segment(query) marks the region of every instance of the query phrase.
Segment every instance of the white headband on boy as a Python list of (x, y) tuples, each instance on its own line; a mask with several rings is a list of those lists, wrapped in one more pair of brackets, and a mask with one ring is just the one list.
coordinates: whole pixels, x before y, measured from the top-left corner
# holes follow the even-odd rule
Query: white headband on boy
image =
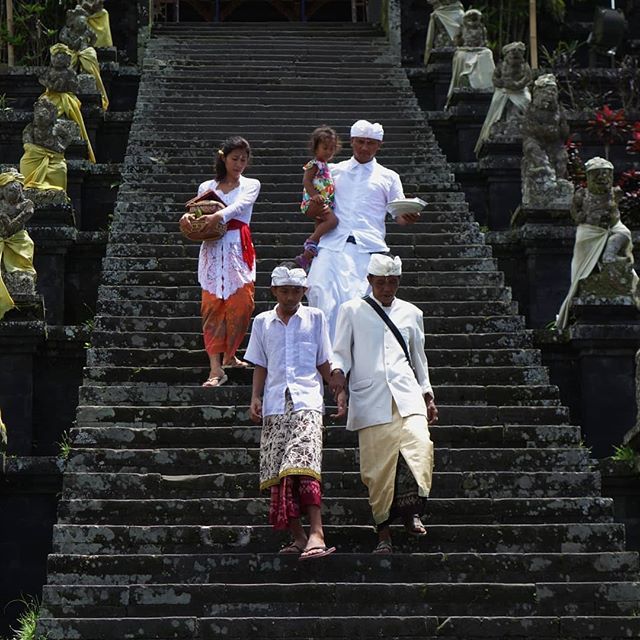
[(304, 269), (298, 268), (289, 269), (283, 266), (278, 266), (271, 272), (271, 286), (296, 286), (307, 287), (307, 282), (306, 273)]
[(368, 274), (376, 276), (401, 276), (402, 270), (402, 262), (399, 256), (392, 257), (381, 254), (372, 254), (368, 266)]
[(366, 120), (359, 120), (353, 124), (350, 131), (350, 137), (352, 138), (356, 137), (367, 138), (381, 141), (383, 140), (384, 132), (382, 125), (379, 123), (372, 123)]

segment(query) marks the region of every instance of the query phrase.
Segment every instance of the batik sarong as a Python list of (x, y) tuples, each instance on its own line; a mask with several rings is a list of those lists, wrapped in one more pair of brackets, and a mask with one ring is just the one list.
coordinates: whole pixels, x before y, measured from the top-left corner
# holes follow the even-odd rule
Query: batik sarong
[(285, 530), (289, 528), (292, 519), (299, 519), (306, 511), (309, 506), (321, 507), (321, 485), (317, 479), (306, 476), (285, 476), (278, 484), (271, 487), (271, 497), (269, 513), (269, 523), (277, 530)]
[(248, 329), (254, 307), (254, 294), (255, 286), (253, 282), (249, 282), (238, 289), (226, 299), (219, 298), (205, 289), (202, 290), (201, 310), (204, 341), (206, 350), (209, 355), (220, 353), (224, 354), (223, 363), (226, 364), (232, 360)]

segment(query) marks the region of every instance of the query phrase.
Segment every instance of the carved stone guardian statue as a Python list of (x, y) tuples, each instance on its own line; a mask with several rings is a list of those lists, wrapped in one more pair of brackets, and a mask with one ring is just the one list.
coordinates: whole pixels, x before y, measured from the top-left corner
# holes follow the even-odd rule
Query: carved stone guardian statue
[(613, 186), (614, 165), (604, 158), (596, 157), (586, 162), (587, 189), (579, 188), (574, 195), (572, 206), (572, 215), (578, 224), (571, 267), (571, 283), (569, 291), (556, 319), (556, 326), (560, 329), (567, 327), (571, 303), (576, 294), (596, 296), (605, 302), (619, 296), (630, 296), (638, 306), (637, 290), (638, 278), (633, 268), (633, 248), (631, 231), (620, 221), (618, 202), (621, 193), (620, 188)]
[(455, 88), (464, 87), (481, 90), (493, 87), (492, 79), (495, 68), (492, 51), (486, 46), (487, 33), (484, 25), (482, 13), (474, 8), (465, 12), (461, 30), (454, 41), (457, 46), (452, 63), (452, 77), (447, 96), (449, 101)]
[(81, 51), (94, 45), (97, 38), (95, 33), (89, 26), (87, 21), (88, 15), (86, 11), (78, 4), (74, 9), (71, 9), (66, 12), (65, 26), (60, 30), (59, 37), (59, 41), (65, 44), (73, 51)]
[(34, 103), (34, 111), (33, 122), (27, 125), (23, 131), (23, 138), (24, 154), (20, 162), (20, 171), (25, 177), (25, 188), (62, 190), (66, 192), (67, 184), (67, 166), (64, 154), (66, 149), (72, 141), (80, 138), (80, 131), (78, 127), (73, 121), (65, 119), (59, 119), (57, 115), (57, 107), (47, 97), (41, 97)]
[(34, 244), (24, 227), (35, 211), (33, 202), (25, 197), (23, 189), (23, 177), (16, 170), (0, 173), (0, 319), (16, 305), (11, 294), (26, 297), (35, 297), (35, 280), (36, 272), (33, 264)]
[(110, 27), (110, 23), (108, 11), (104, 8), (104, 4), (103, 0), (81, 0), (80, 5), (88, 15), (87, 20), (88, 26), (93, 30), (96, 35), (96, 40), (94, 46), (100, 48), (113, 47), (113, 42)]
[(521, 42), (513, 42), (504, 46), (502, 50), (503, 58), (496, 66), (493, 75), (494, 94), (475, 148), (476, 155), (478, 155), (485, 141), (496, 136), (513, 137), (519, 135), (521, 121), (525, 110), (531, 102), (531, 94), (528, 87), (532, 80), (532, 71), (525, 58), (526, 46)]
[(81, 111), (81, 102), (76, 94), (78, 90), (78, 80), (76, 72), (72, 68), (74, 53), (68, 46), (62, 43), (57, 43), (50, 48), (51, 59), (50, 66), (39, 79), (40, 83), (47, 89), (43, 95), (56, 105), (58, 116), (63, 116), (75, 122), (80, 128), (81, 136), (87, 143), (89, 160), (95, 163), (95, 157)]
[(431, 52), (434, 48), (449, 47), (454, 46), (454, 40), (458, 35), (462, 27), (464, 12), (464, 8), (462, 4), (459, 0), (427, 0), (432, 7), (427, 33), (427, 35), (424, 58), (424, 65), (428, 64)]
[(568, 172), (567, 168), (568, 156), (564, 144), (569, 134), (569, 128), (558, 98), (558, 89), (555, 78), (552, 74), (546, 74), (539, 77), (534, 84), (532, 101), (525, 112), (522, 126), (523, 148), (522, 175), (522, 204), (524, 208), (570, 208), (573, 195), (573, 184), (567, 180)]

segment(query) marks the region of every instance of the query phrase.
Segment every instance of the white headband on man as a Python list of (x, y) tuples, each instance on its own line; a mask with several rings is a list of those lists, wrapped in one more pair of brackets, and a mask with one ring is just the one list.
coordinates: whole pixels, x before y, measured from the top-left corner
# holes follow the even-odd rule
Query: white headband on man
[(387, 255), (373, 253), (371, 256), (368, 267), (368, 274), (376, 276), (401, 276), (402, 270), (402, 262), (399, 256), (391, 257)]
[(304, 269), (298, 268), (289, 269), (283, 266), (278, 266), (271, 272), (271, 286), (296, 286), (307, 287), (307, 282), (306, 273)]
[(373, 140), (383, 141), (384, 131), (382, 125), (378, 123), (372, 123), (366, 120), (359, 120), (353, 124), (350, 131), (350, 138), (357, 137), (375, 139)]

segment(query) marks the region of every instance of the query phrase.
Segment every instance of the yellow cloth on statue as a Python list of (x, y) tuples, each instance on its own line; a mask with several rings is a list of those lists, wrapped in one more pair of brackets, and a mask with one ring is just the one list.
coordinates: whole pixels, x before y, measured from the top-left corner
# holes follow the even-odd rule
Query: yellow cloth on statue
[[(9, 238), (0, 238), (0, 261), (7, 273), (12, 273), (16, 271), (23, 271), (35, 275), (36, 273), (33, 263), (34, 247), (34, 243), (26, 231), (23, 230), (16, 233)], [(15, 304), (9, 293), (3, 280), (1, 270), (0, 273), (0, 319), (2, 319), (7, 312), (15, 307)]]
[(65, 92), (56, 92), (48, 88), (43, 95), (57, 106), (59, 116), (65, 116), (77, 123), (80, 128), (81, 136), (87, 143), (88, 148), (89, 160), (94, 163), (96, 162), (95, 156), (89, 138), (81, 111), (81, 101), (73, 93)]
[(113, 44), (108, 11), (103, 8), (103, 9), (87, 17), (87, 21), (89, 26), (96, 35), (97, 39), (94, 45), (99, 48), (112, 47)]
[(24, 154), (20, 161), (20, 172), (26, 176), (24, 186), (28, 188), (62, 190), (66, 192), (67, 184), (67, 165), (64, 154), (53, 151), (32, 143), (24, 143)]
[(72, 51), (72, 64), (75, 68), (78, 65), (86, 72), (94, 77), (98, 89), (101, 95), (102, 106), (105, 111), (109, 108), (109, 102), (104, 84), (101, 77), (100, 68), (96, 51), (93, 47), (88, 47), (80, 51)]
[(430, 436), (426, 416), (416, 414), (405, 417), (400, 416), (394, 400), (391, 422), (364, 428), (357, 431), (359, 439), (360, 465), (361, 479), (367, 488), (374, 521), (378, 524), (386, 521), (389, 516), (394, 497), (398, 456), (402, 455), (417, 484), (419, 497), (427, 497), (431, 490), (434, 459), (434, 448)]

